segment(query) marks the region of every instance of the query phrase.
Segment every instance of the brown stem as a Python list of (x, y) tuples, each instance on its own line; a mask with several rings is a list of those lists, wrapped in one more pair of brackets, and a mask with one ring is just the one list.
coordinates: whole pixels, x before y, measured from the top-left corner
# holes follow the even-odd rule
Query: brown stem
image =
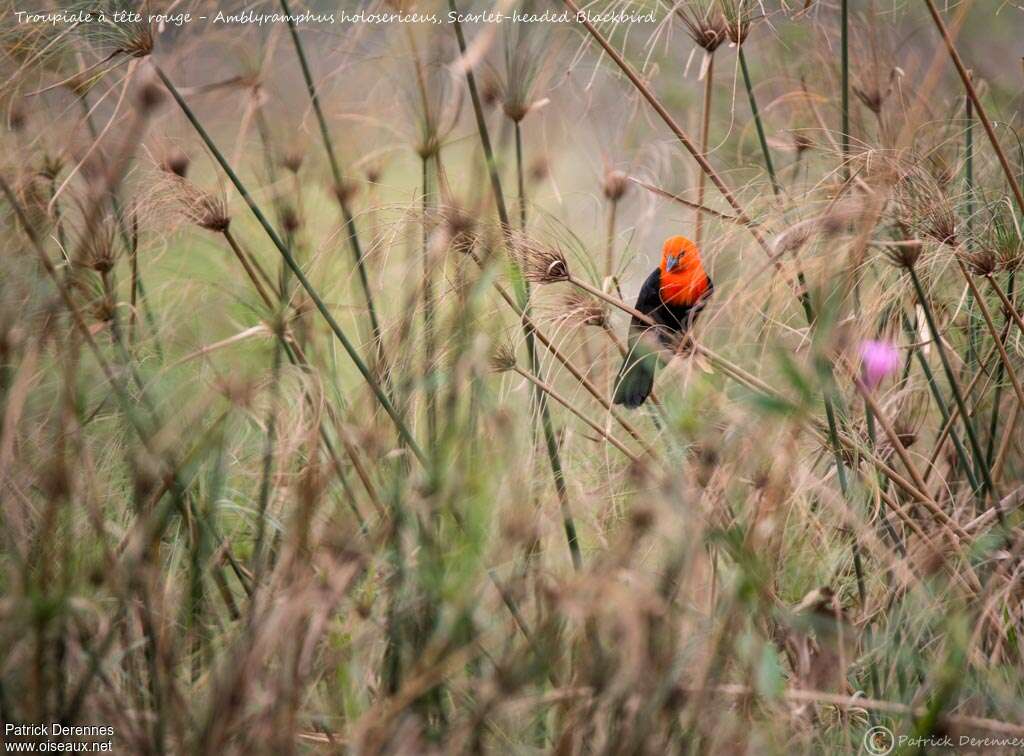
[(993, 126), (980, 100), (970, 74), (964, 65), (952, 39), (936, 7), (933, 0), (924, 0), (933, 19), (942, 37), (947, 49), (974, 107), (975, 112), (983, 126), (1006, 176), (1019, 208), (1024, 213), (1024, 195), (1011, 166), (996, 136)]
[[(568, 359), (561, 352), (539, 328), (526, 312), (520, 307), (506, 289), (498, 281), (492, 284), (498, 293), (520, 318), (523, 325), (574, 377), (644, 449), (647, 453), (656, 458), (660, 455), (644, 438), (634, 426), (619, 413), (599, 389)], [(475, 252), (469, 252), (471, 256), (479, 266), (483, 268), (483, 263)]]
[[(927, 485), (889, 420), (875, 400), (872, 393), (859, 377), (854, 377), (854, 384), (875, 416), (903, 464), (908, 471), (915, 485), (924, 493), (927, 489)], [(942, 522), (950, 528), (957, 537), (965, 540), (969, 537), (960, 527), (932, 498), (925, 495), (922, 499), (922, 503)]]
[(628, 458), (637, 464), (641, 463), (640, 458), (630, 450), (610, 433), (594, 422), (562, 396), (552, 387), (538, 378), (516, 366), (511, 367), (519, 375), (529, 381), (579, 418), (592, 429), (607, 440)]
[(657, 113), (735, 211), (739, 222), (743, 223), (766, 253), (771, 254), (771, 250), (765, 238), (751, 222), (743, 207), (706, 158), (639, 76), (610, 43), (579, 9), (574, 0), (563, 0), (577, 19), (600, 45)]
[(999, 285), (994, 276), (990, 274), (985, 276), (989, 283), (1000, 299), (1004, 307), (1024, 334), (1024, 321), (1018, 311)]
[(246, 254), (240, 247), (228, 228), (225, 228), (221, 233), (225, 239), (256, 289), (260, 297), (269, 309), (273, 310), (274, 306), (273, 301), (264, 288)]
[(1015, 370), (1003, 344), (1003, 340), (997, 331), (983, 297), (961, 259), (957, 257), (957, 263), (966, 280), (995, 343), (1019, 402), (1024, 406), (1024, 393)]
[(751, 225), (756, 226), (760, 225), (756, 220), (741, 221), (737, 217), (722, 213), (698, 203), (693, 202), (635, 177), (629, 176), (628, 181), (652, 193), (707, 215), (739, 225)]

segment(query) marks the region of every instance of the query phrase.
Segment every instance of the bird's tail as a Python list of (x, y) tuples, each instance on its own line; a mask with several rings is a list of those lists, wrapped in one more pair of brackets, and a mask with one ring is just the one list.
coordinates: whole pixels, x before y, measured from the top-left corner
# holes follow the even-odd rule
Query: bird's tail
[(655, 352), (643, 343), (641, 338), (633, 343), (619, 370), (615, 384), (614, 403), (629, 408), (636, 408), (644, 403), (652, 391), (658, 358)]

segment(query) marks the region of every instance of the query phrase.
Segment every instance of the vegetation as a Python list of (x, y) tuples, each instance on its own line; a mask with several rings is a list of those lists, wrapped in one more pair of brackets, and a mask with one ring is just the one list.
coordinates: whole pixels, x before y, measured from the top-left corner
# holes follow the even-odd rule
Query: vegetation
[[(1024, 281), (1024, 167), (1019, 69), (1009, 48), (1024, 24), (1020, 9), (902, 0), (890, 4), (720, 0), (594, 5), (516, 0), (501, 12), (568, 19), (533, 23), (450, 23), (448, 15), (495, 10), (457, 0), (369, 4), (370, 12), (436, 14), (439, 23), (330, 23), (315, 2), (120, 4), (108, 1), (34, 8), (62, 15), (51, 23), (1, 7), (0, 256), (0, 713), (4, 722), (112, 726), (114, 752), (605, 753), (856, 753), (887, 727), (909, 752), (944, 738), (1016, 748), (1024, 741)], [(637, 290), (673, 234), (697, 238), (716, 293), (638, 411), (611, 403)], [(241, 12), (279, 15), (265, 24), (212, 21)]]

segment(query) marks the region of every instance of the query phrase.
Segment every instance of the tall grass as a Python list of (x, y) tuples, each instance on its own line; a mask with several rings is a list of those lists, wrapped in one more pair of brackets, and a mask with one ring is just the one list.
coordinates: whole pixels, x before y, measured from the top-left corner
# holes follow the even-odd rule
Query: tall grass
[[(563, 24), (446, 22), (483, 5), (393, 2), (387, 10), (440, 13), (442, 24), (321, 25), (297, 19), (260, 25), (23, 24), (1, 34), (0, 228), (5, 236), (0, 293), (0, 648), (0, 709), (7, 724), (111, 725), (114, 752), (854, 753), (877, 726), (915, 738), (1024, 738), (1022, 568), (1024, 332), (1018, 270), (1024, 258), (1024, 199), (1010, 124), (1020, 105), (1002, 48), (1015, 40), (979, 10), (908, 4), (871, 16), (852, 7), (698, 0), (657, 8), (654, 26), (574, 14)], [(652, 324), (632, 303), (668, 235), (695, 236), (716, 290), (696, 325), (665, 353), (651, 400), (633, 412), (611, 402), (630, 322)], [(505, 8), (532, 15), (549, 9), (526, 0)], [(49, 739), (4, 731), (5, 744)]]

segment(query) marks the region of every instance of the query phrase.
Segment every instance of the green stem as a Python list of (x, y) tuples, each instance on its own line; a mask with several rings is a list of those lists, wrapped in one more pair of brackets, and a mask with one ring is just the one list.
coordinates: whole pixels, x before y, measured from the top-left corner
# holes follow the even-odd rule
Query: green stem
[(523, 152), (521, 128), (520, 121), (516, 120), (514, 124), (516, 164), (518, 193), (519, 201), (519, 223), (520, 231), (525, 232), (527, 217), (525, 184), (525, 180), (523, 166)]
[(344, 183), (315, 85), (304, 49), (298, 34), (287, 0), (280, 0), (280, 4), (287, 18), (288, 25), (307, 89), (316, 117), (330, 165), (338, 201), (340, 206), (347, 236), (354, 257), (367, 306), (379, 359), (384, 360), (382, 333), (377, 315), (357, 229), (348, 203), (344, 197)]
[(763, 124), (757, 104), (742, 44), (740, 45), (738, 55), (750, 106), (760, 144), (764, 157), (766, 168), (769, 174), (775, 196), (779, 196), (781, 190), (775, 173), (767, 141)]
[[(546, 398), (542, 391), (536, 389), (536, 401), (539, 409), (548, 456), (563, 518), (563, 524), (574, 567), (578, 570), (583, 566), (574, 519), (572, 515), (557, 439), (554, 431)], [(472, 70), (467, 66), (465, 73), (479, 135), (501, 226), (508, 243), (511, 230), (508, 213), (480, 97)], [(531, 370), (536, 376), (539, 362), (533, 332), (523, 321), (522, 325), (528, 351)], [(514, 289), (521, 308), (525, 316), (528, 303), (528, 293), (520, 271), (516, 268), (517, 275), (513, 276)], [(465, 56), (467, 49), (465, 37), (460, 23), (456, 19), (453, 24), (461, 56)], [(458, 9), (454, 0), (448, 0), (450, 10), (457, 14)]]
[[(916, 349), (915, 354), (925, 377), (942, 419), (942, 427), (949, 425), (950, 416), (946, 406), (946, 401), (938, 387), (935, 377), (922, 350)], [(954, 428), (950, 427), (949, 434), (964, 472), (973, 491), (980, 491), (976, 476), (972, 470), (972, 465), (960, 438)], [(904, 312), (903, 321), (905, 330), (910, 334), (916, 333)]]
[(400, 437), (422, 464), (426, 465), (426, 458), (391, 401), (381, 387), (316, 290), (312, 285), (286, 246), (205, 129), (160, 66), (154, 64), (154, 70), (222, 169), (241, 196), (291, 270), (312, 300), (329, 327), (361, 374), (385, 411), (392, 420)]
[[(999, 414), (1005, 369), (1005, 365), (1001, 360), (997, 367), (997, 372), (995, 380), (995, 389), (989, 427), (989, 435), (986, 452), (986, 465), (990, 470), (994, 462), (995, 446), (998, 429)], [(1015, 271), (1010, 271), (1008, 275), (1008, 298), (1013, 302), (1015, 282)], [(1004, 331), (1009, 324), (1010, 316), (1008, 312), (1004, 319)]]
[(922, 306), (930, 332), (963, 422), (974, 458), (979, 463), (975, 467), (983, 474), (983, 491), (993, 496), (1000, 524), (1005, 528), (1005, 519), (992, 482), (989, 469), (984, 463), (984, 458), (960, 388), (942, 342), (942, 339), (915, 268), (912, 266), (908, 268), (918, 300)]

